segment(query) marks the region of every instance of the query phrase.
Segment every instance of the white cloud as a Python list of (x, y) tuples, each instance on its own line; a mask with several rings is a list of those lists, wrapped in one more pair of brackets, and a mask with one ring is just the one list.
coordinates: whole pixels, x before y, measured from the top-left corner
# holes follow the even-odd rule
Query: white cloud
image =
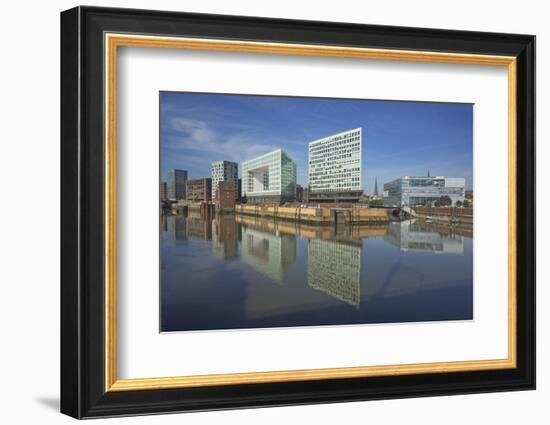
[(224, 136), (215, 131), (204, 121), (183, 117), (171, 118), (169, 125), (171, 130), (175, 132), (176, 136), (169, 136), (167, 142), (168, 147), (179, 150), (184, 149), (192, 150), (211, 155), (212, 161), (219, 159), (227, 159), (241, 162), (248, 159), (268, 152), (280, 148), (277, 146), (261, 143), (261, 138), (253, 131), (242, 131), (228, 136)]
[(212, 143), (215, 139), (215, 133), (209, 129), (207, 124), (203, 121), (181, 117), (172, 118), (170, 122), (170, 127), (174, 130), (182, 133), (189, 139), (198, 143)]

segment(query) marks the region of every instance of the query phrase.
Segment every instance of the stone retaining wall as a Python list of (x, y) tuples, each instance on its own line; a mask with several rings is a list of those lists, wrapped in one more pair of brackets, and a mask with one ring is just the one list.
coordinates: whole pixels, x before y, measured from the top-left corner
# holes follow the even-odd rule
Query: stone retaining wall
[(236, 205), (235, 210), (236, 214), (242, 214), (260, 217), (270, 217), (285, 220), (289, 220), (314, 224), (322, 224), (333, 225), (337, 223), (337, 217), (344, 216), (346, 219), (346, 223), (355, 224), (368, 224), (372, 223), (381, 224), (389, 222), (391, 218), (389, 210), (383, 209), (371, 209), (367, 208), (347, 209), (336, 209), (325, 207), (319, 208), (285, 207), (281, 207), (274, 205)]

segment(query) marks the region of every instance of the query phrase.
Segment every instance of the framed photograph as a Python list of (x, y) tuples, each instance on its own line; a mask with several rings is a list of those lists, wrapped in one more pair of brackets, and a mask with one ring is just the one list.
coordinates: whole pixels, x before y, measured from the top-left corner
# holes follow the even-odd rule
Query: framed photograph
[(80, 418), (535, 389), (535, 36), (119, 9), (79, 7), (61, 13), (61, 223), (61, 412)]

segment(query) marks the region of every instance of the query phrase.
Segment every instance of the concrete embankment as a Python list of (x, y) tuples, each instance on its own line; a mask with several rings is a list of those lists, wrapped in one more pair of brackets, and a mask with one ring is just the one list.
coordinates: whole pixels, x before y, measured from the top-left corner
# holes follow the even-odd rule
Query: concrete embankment
[(238, 205), (234, 208), (236, 213), (258, 217), (274, 218), (283, 220), (287, 220), (310, 224), (323, 225), (348, 224), (383, 224), (388, 223), (392, 219), (390, 210), (382, 209), (360, 208), (351, 208), (346, 209), (323, 207), (319, 208), (303, 207), (283, 207), (275, 205)]
[(171, 210), (174, 214), (181, 215), (186, 215), (189, 213), (194, 212), (203, 216), (211, 216), (214, 211), (214, 204), (207, 202), (198, 202), (183, 201), (176, 203), (172, 204)]
[(417, 218), (443, 224), (459, 224), (471, 227), (473, 226), (473, 208), (449, 207), (415, 207), (414, 210), (416, 212)]

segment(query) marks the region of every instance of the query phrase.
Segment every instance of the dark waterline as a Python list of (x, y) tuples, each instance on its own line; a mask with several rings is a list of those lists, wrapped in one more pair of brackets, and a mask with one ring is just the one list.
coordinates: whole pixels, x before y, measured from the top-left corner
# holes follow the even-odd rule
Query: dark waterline
[(207, 221), (198, 217), (162, 216), (160, 245), (161, 253), (161, 303), (160, 320), (162, 332), (177, 331), (385, 323), (460, 320), (471, 320), (473, 316), (472, 232), (416, 221), (399, 222), (377, 227), (365, 226), (336, 228), (298, 225), (292, 222), (280, 222), (226, 214)]

